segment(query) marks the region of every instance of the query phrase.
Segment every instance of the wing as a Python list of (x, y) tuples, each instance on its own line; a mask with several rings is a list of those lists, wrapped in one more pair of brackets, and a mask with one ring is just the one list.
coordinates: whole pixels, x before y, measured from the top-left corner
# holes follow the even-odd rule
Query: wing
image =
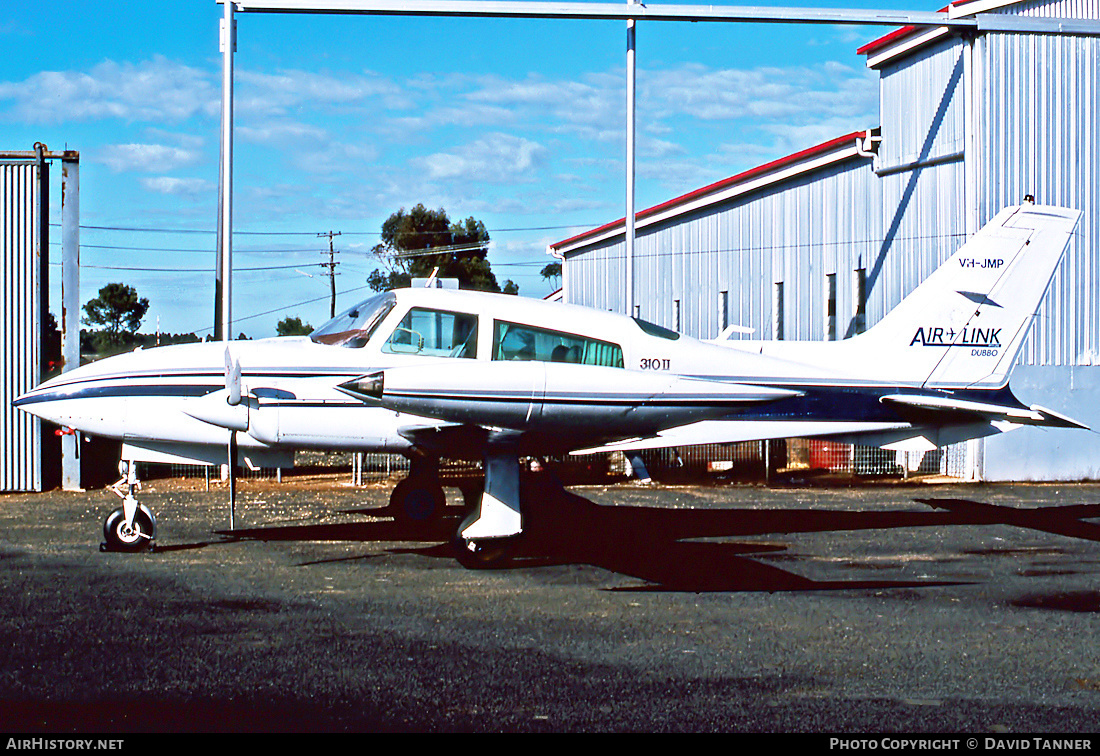
[(879, 401), (941, 413), (950, 413), (968, 415), (990, 422), (1004, 422), (1017, 425), (1032, 425), (1081, 429), (1090, 430), (1087, 426), (1064, 415), (1036, 405), (1018, 407), (944, 397), (938, 397), (907, 395), (885, 395)]

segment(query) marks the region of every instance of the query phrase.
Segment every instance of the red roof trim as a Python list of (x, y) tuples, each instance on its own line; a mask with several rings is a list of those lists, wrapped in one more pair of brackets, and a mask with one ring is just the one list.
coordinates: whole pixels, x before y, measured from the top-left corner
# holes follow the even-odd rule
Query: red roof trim
[[(909, 25), (900, 28), (886, 35), (864, 45), (856, 50), (857, 54), (862, 55), (868, 55), (888, 46), (921, 29), (931, 27), (921, 27)], [(978, 0), (958, 0), (942, 8), (938, 12), (942, 13), (947, 12), (953, 7), (960, 7)]]
[[(852, 143), (856, 139), (864, 136), (867, 130), (860, 130), (828, 141), (818, 145), (754, 168), (636, 213), (636, 219), (643, 219), (659, 213), (674, 206), (687, 203), (715, 192), (778, 170), (807, 159), (832, 151), (841, 146)], [(625, 226), (625, 217), (589, 230), (575, 236), (550, 245), (556, 249), (590, 237), (599, 235), (619, 226)]]
[(856, 50), (857, 55), (868, 55), (892, 44), (916, 31), (918, 27), (910, 25), (898, 29), (886, 35), (864, 45)]

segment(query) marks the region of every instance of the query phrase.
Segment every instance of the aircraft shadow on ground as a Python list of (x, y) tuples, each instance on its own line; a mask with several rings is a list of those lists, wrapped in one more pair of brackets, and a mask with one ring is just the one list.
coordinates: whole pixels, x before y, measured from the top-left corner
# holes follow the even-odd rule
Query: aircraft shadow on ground
[[(676, 509), (627, 506), (602, 506), (554, 485), (529, 486), (525, 516), (525, 533), (512, 549), (511, 559), (497, 568), (507, 569), (576, 564), (590, 565), (644, 581), (644, 585), (612, 589), (652, 591), (775, 591), (908, 588), (950, 585), (959, 581), (815, 580), (751, 557), (786, 552), (785, 546), (752, 542), (699, 540), (786, 534), (982, 524), (1006, 524), (1100, 542), (1100, 526), (1082, 520), (1100, 516), (1100, 505), (1090, 505), (1021, 509), (958, 499), (917, 499), (933, 508), (929, 511), (855, 511), (791, 509)], [(351, 510), (345, 513), (377, 515), (370, 521), (315, 525), (268, 527), (233, 531), (233, 537), (269, 541), (298, 541), (427, 542), (432, 545), (393, 551), (453, 560), (456, 554), (452, 541), (464, 512), (451, 506), (444, 517), (424, 524), (385, 518), (386, 509)]]

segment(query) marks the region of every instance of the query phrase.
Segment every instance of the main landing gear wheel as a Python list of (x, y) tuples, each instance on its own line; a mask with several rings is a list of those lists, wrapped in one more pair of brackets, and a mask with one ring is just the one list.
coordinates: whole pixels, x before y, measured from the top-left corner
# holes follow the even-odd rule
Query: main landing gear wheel
[(442, 516), (446, 503), (446, 498), (442, 486), (436, 481), (409, 477), (399, 482), (395, 487), (390, 498), (390, 507), (395, 517), (414, 522), (429, 522)]
[(151, 511), (143, 505), (139, 505), (131, 525), (127, 526), (124, 508), (120, 507), (111, 512), (104, 521), (104, 539), (103, 550), (108, 551), (135, 552), (151, 549), (154, 544), (156, 533), (155, 519)]

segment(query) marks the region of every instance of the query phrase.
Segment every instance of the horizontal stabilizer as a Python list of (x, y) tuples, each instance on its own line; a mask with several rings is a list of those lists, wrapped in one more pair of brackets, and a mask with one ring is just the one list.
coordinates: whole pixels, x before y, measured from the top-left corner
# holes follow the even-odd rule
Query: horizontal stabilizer
[(600, 446), (572, 451), (575, 455), (623, 451), (628, 451), (722, 443), (732, 443), (787, 438), (832, 436), (839, 434), (853, 434), (879, 432), (908, 428), (909, 423), (865, 422), (758, 421), (737, 421), (709, 420), (672, 428), (649, 437), (628, 439)]
[(1017, 407), (944, 397), (936, 397), (905, 395), (888, 395), (880, 398), (881, 402), (904, 405), (926, 410), (962, 413), (976, 415), (990, 422), (1000, 421), (1016, 424), (1084, 429), (1089, 430), (1086, 425), (1053, 411), (1034, 405), (1030, 407)]

